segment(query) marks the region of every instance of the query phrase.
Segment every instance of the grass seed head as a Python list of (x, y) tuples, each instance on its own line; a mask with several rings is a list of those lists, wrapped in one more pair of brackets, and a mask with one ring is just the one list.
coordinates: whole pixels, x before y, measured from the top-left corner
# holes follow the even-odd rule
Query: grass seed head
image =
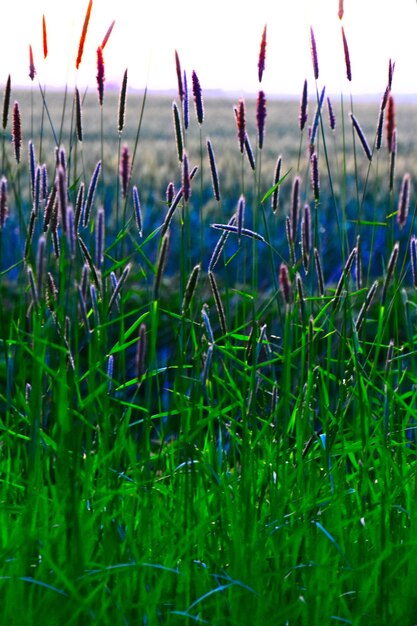
[(11, 77), (9, 73), (6, 83), (4, 94), (3, 104), (2, 119), (2, 125), (4, 131), (7, 126), (9, 110), (10, 103), (11, 87)]
[(313, 71), (315, 79), (316, 80), (318, 80), (319, 76), (319, 68), (317, 50), (316, 42), (313, 29), (314, 28), (310, 27), (310, 44), (312, 59), (313, 67)]
[(29, 45), (29, 76), (32, 81), (33, 81), (36, 74), (36, 71), (34, 63), (33, 50), (31, 45)]
[(304, 82), (301, 99), (300, 103), (299, 124), (300, 131), (302, 132), (308, 119), (308, 84), (306, 79)]
[(13, 142), (16, 162), (19, 164), (21, 155), (22, 137), (22, 130), (21, 117), (19, 104), (17, 101), (14, 103), (13, 112), (12, 137)]
[(103, 54), (103, 50), (100, 45), (97, 49), (97, 85), (99, 101), (100, 106), (104, 105), (103, 104), (104, 90), (105, 72), (105, 68)]
[(194, 99), (195, 109), (197, 120), (201, 127), (203, 123), (204, 119), (204, 109), (202, 96), (202, 92), (200, 82), (197, 75), (193, 69), (192, 74), (192, 87)]
[(47, 32), (45, 16), (44, 14), (42, 17), (42, 27), (43, 51), (44, 59), (46, 59), (48, 54), (48, 49)]
[(265, 124), (267, 112), (266, 107), (266, 99), (264, 91), (260, 90), (258, 94), (257, 102), (256, 107), (256, 115), (258, 138), (258, 146), (261, 151), (263, 147), (265, 132)]
[(89, 2), (84, 20), (82, 31), (79, 43), (78, 52), (76, 60), (76, 69), (78, 69), (80, 65), (82, 60), (85, 42), (86, 37), (89, 24), (92, 7), (93, 1), (89, 0)]
[(263, 75), (265, 68), (266, 48), (267, 44), (267, 25), (265, 25), (263, 30), (260, 47), (258, 62), (258, 78), (259, 82), (261, 84)]

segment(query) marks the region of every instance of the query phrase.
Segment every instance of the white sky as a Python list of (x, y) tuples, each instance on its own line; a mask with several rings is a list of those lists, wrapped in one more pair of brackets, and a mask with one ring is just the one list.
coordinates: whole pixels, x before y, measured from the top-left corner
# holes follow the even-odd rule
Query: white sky
[[(309, 25), (313, 26), (317, 43), (320, 70), (319, 87), (326, 85), (327, 93), (382, 93), (386, 85), (388, 61), (390, 57), (396, 62), (393, 90), (398, 93), (417, 93), (417, 5), (415, 0), (345, 0), (344, 26), (350, 49), (353, 79), (350, 85), (346, 79), (337, 0), (172, 0), (94, 0), (82, 65), (76, 75), (75, 60), (88, 0), (5, 0), (1, 10), (0, 61), (0, 88), (11, 72), (12, 85), (28, 85), (28, 45), (32, 44), (38, 77), (42, 85), (87, 85), (96, 89), (96, 51), (113, 19), (117, 21), (104, 53), (107, 81), (120, 85), (124, 70), (128, 68), (129, 86), (143, 88), (146, 83), (150, 89), (176, 88), (174, 49), (178, 50), (182, 66), (191, 82), (191, 71), (195, 68), (203, 89), (219, 89), (243, 93), (258, 91), (257, 62), (263, 26), (267, 23), (268, 33), (266, 68), (262, 85), (267, 94), (280, 93), (300, 94), (305, 77), (313, 87), (313, 77), (309, 43)], [(46, 17), (49, 52), (45, 62), (42, 51), (42, 14)]]

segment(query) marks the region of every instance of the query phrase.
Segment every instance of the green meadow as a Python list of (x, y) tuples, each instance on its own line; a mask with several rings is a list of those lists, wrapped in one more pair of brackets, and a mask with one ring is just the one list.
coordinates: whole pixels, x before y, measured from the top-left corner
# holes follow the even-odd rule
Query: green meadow
[(381, 85), (381, 96), (365, 102), (346, 95), (330, 96), (334, 125), (321, 79), (310, 81), (307, 101), (266, 98), (266, 118), (260, 97), (234, 98), (201, 91), (188, 75), (188, 94), (158, 95), (126, 89), (106, 90), (100, 105), (94, 80), (89, 90), (53, 91), (34, 80), (32, 90), (18, 91), (4, 83), (0, 159), (0, 617), (4, 625), (136, 625), (287, 626), (330, 624), (414, 626), (417, 622), (417, 510), (417, 408), (416, 329), (417, 245), (415, 237), (416, 104), (395, 97), (395, 72), (392, 85)]

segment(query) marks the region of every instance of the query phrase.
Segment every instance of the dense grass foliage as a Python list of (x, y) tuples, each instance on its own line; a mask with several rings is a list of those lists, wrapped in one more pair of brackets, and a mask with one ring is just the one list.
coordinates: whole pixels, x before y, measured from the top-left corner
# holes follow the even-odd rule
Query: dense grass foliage
[[(127, 92), (125, 116), (120, 117), (120, 95), (105, 90), (102, 107), (93, 89), (81, 94), (40, 91), (12, 92), (12, 102), (18, 101), (23, 140), (18, 163), (19, 123), (10, 110), (2, 132), (0, 208), (0, 481), (0, 579), (2, 624), (209, 624), (213, 625), (414, 624), (417, 620), (415, 582), (417, 573), (416, 462), (416, 264), (413, 136), (415, 108), (397, 104), (389, 125), (384, 122), (381, 147), (376, 136), (381, 103), (354, 103), (347, 97), (332, 102), (337, 126), (329, 127), (327, 100), (320, 109), (320, 81), (309, 95), (307, 125), (300, 131), (299, 103), (267, 100), (266, 134), (261, 149), (259, 103), (206, 97), (197, 122), (190, 93), (188, 128), (182, 99)], [(254, 163), (250, 163), (244, 141), (251, 141)], [(209, 137), (214, 156), (210, 162), (206, 142)], [(393, 129), (398, 141), (386, 149)], [(213, 186), (217, 168), (218, 200)]]

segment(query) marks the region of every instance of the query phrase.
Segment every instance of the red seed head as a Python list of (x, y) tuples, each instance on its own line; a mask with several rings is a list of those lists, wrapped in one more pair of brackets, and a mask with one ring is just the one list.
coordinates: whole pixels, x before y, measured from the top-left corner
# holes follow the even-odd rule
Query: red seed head
[(89, 0), (89, 2), (86, 13), (83, 26), (82, 33), (80, 39), (77, 57), (76, 62), (76, 69), (78, 69), (81, 63), (82, 59), (85, 41), (89, 23), (92, 6), (92, 0)]
[(43, 49), (44, 59), (46, 59), (48, 54), (47, 34), (45, 17), (43, 14), (42, 19), (42, 23), (43, 43)]
[(258, 77), (260, 84), (262, 81), (263, 73), (265, 68), (266, 48), (267, 40), (266, 42), (267, 30), (267, 26), (265, 25), (262, 36), (259, 55), (258, 66)]
[(340, 20), (343, 18), (344, 12), (344, 0), (339, 0), (339, 5), (338, 16)]
[(101, 45), (97, 49), (97, 84), (100, 107), (103, 103), (104, 89), (105, 71), (104, 66), (103, 51)]

